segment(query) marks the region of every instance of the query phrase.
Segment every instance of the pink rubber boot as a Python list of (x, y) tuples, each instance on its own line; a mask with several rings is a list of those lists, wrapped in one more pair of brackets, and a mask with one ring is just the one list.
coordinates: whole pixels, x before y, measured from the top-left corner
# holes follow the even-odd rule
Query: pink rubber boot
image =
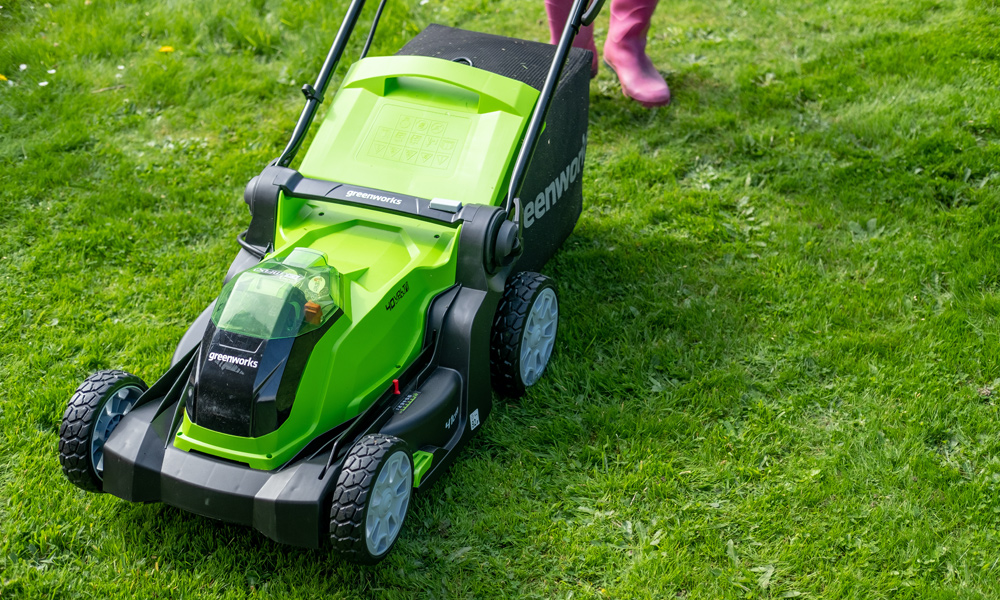
[(647, 107), (663, 106), (669, 103), (671, 99), (670, 91), (664, 79), (652, 63), (645, 51), (648, 28), (658, 0), (611, 0), (609, 32), (604, 47), (604, 60), (616, 74), (621, 84), (624, 94)]
[[(574, 0), (544, 0), (550, 29), (550, 44), (558, 44)], [(598, 55), (593, 32), (593, 25), (581, 28), (574, 39), (573, 46), (591, 51), (592, 56), (591, 79), (597, 76), (599, 66)]]

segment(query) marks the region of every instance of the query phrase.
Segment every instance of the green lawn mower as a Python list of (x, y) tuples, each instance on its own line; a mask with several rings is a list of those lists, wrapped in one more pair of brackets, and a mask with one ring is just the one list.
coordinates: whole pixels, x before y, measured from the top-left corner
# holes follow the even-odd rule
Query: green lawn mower
[(373, 564), (386, 556), (400, 534), (414, 490), (432, 485), (487, 418), (492, 406), (491, 384), (502, 395), (519, 396), (541, 377), (553, 349), (558, 321), (557, 288), (539, 271), (573, 230), (582, 207), (582, 176), (587, 137), (591, 53), (570, 47), (578, 28), (592, 22), (604, 0), (576, 0), (560, 43), (555, 46), (431, 25), (393, 56), (366, 58), (385, 0), (380, 4), (359, 61), (351, 66), (298, 170), (290, 168), (361, 13), (365, 1), (353, 0), (315, 85), (302, 87), (307, 101), (287, 148), (245, 188), (251, 220), (218, 297), (194, 322), (179, 343), (168, 371), (149, 387), (137, 376), (112, 369), (87, 378), (69, 401), (60, 430), (59, 454), (64, 474), (78, 487), (135, 502), (162, 502), (203, 516), (250, 525), (277, 542), (312, 548), (330, 545), (354, 561)]

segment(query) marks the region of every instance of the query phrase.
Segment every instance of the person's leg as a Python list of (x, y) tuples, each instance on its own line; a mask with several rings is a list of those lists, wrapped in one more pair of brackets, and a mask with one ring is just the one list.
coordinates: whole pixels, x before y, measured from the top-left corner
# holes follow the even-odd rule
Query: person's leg
[[(544, 0), (549, 23), (551, 44), (558, 44), (574, 0)], [(589, 50), (593, 53), (591, 73), (592, 78), (597, 75), (599, 65), (598, 56), (593, 33), (593, 25), (581, 28), (574, 39), (573, 46)]]
[(667, 105), (671, 98), (668, 86), (645, 52), (648, 28), (658, 0), (610, 0), (610, 21), (608, 35), (603, 50), (604, 60), (617, 75), (626, 95), (648, 107)]

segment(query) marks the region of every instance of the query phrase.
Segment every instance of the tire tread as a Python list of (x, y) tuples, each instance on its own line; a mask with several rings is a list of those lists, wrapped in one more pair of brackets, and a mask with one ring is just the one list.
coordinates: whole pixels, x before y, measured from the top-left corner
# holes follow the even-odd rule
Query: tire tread
[(508, 280), (499, 304), (492, 328), (490, 348), (491, 352), (491, 377), (494, 388), (498, 393), (515, 398), (522, 396), (527, 391), (520, 374), (520, 344), (529, 311), (535, 297), (544, 286), (552, 284), (548, 277), (535, 272), (525, 271), (518, 273)]
[(394, 544), (390, 545), (385, 554), (375, 557), (369, 554), (363, 535), (365, 506), (379, 469), (389, 455), (400, 449), (407, 449), (406, 443), (397, 437), (381, 434), (371, 434), (364, 437), (353, 447), (345, 458), (332, 498), (331, 504), (329, 533), (332, 546), (351, 561), (363, 564), (375, 564), (388, 554)]
[(86, 491), (95, 492), (102, 492), (102, 482), (91, 464), (89, 453), (90, 439), (95, 416), (104, 398), (115, 389), (127, 385), (135, 385), (144, 390), (148, 387), (139, 377), (120, 370), (103, 370), (95, 373), (83, 381), (69, 401), (60, 426), (58, 447), (60, 463), (64, 474), (74, 485)]

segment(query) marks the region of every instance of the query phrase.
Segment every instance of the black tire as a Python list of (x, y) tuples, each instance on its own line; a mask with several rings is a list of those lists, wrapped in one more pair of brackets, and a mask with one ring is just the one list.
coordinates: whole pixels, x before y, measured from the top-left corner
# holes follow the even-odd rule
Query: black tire
[[(551, 355), (558, 323), (558, 301), (554, 284), (549, 278), (534, 272), (520, 272), (508, 280), (494, 320), (491, 337), (491, 377), (494, 388), (498, 393), (512, 397), (519, 397), (540, 378)], [(554, 320), (545, 326), (548, 343), (548, 349), (537, 354), (529, 367), (522, 363), (522, 354), (532, 312), (545, 307), (538, 304), (540, 300), (551, 304), (554, 311)]]
[[(330, 516), (330, 537), (333, 547), (354, 563), (374, 564), (382, 560), (391, 550), (398, 538), (407, 514), (413, 488), (413, 462), (408, 446), (402, 439), (382, 434), (372, 434), (364, 437), (353, 446), (346, 457), (333, 495)], [(384, 540), (377, 536), (369, 535), (369, 513), (386, 507), (375, 488), (384, 485), (380, 478), (388, 467), (390, 471), (382, 481), (387, 481), (392, 471), (403, 466), (398, 461), (405, 461), (406, 476), (400, 477), (396, 484), (389, 486), (406, 491), (401, 507), (382, 517), (376, 511), (371, 514), (377, 524), (384, 518), (387, 526), (394, 528)]]
[[(99, 415), (113, 395), (123, 391), (132, 402), (148, 389), (140, 377), (119, 370), (104, 370), (91, 375), (80, 385), (69, 401), (61, 423), (59, 445), (59, 457), (63, 472), (72, 483), (84, 490), (92, 492), (101, 492), (103, 487), (102, 472), (95, 463), (93, 446), (95, 426), (99, 420)], [(111, 421), (106, 423), (104, 439), (113, 431), (124, 412), (111, 417)]]

